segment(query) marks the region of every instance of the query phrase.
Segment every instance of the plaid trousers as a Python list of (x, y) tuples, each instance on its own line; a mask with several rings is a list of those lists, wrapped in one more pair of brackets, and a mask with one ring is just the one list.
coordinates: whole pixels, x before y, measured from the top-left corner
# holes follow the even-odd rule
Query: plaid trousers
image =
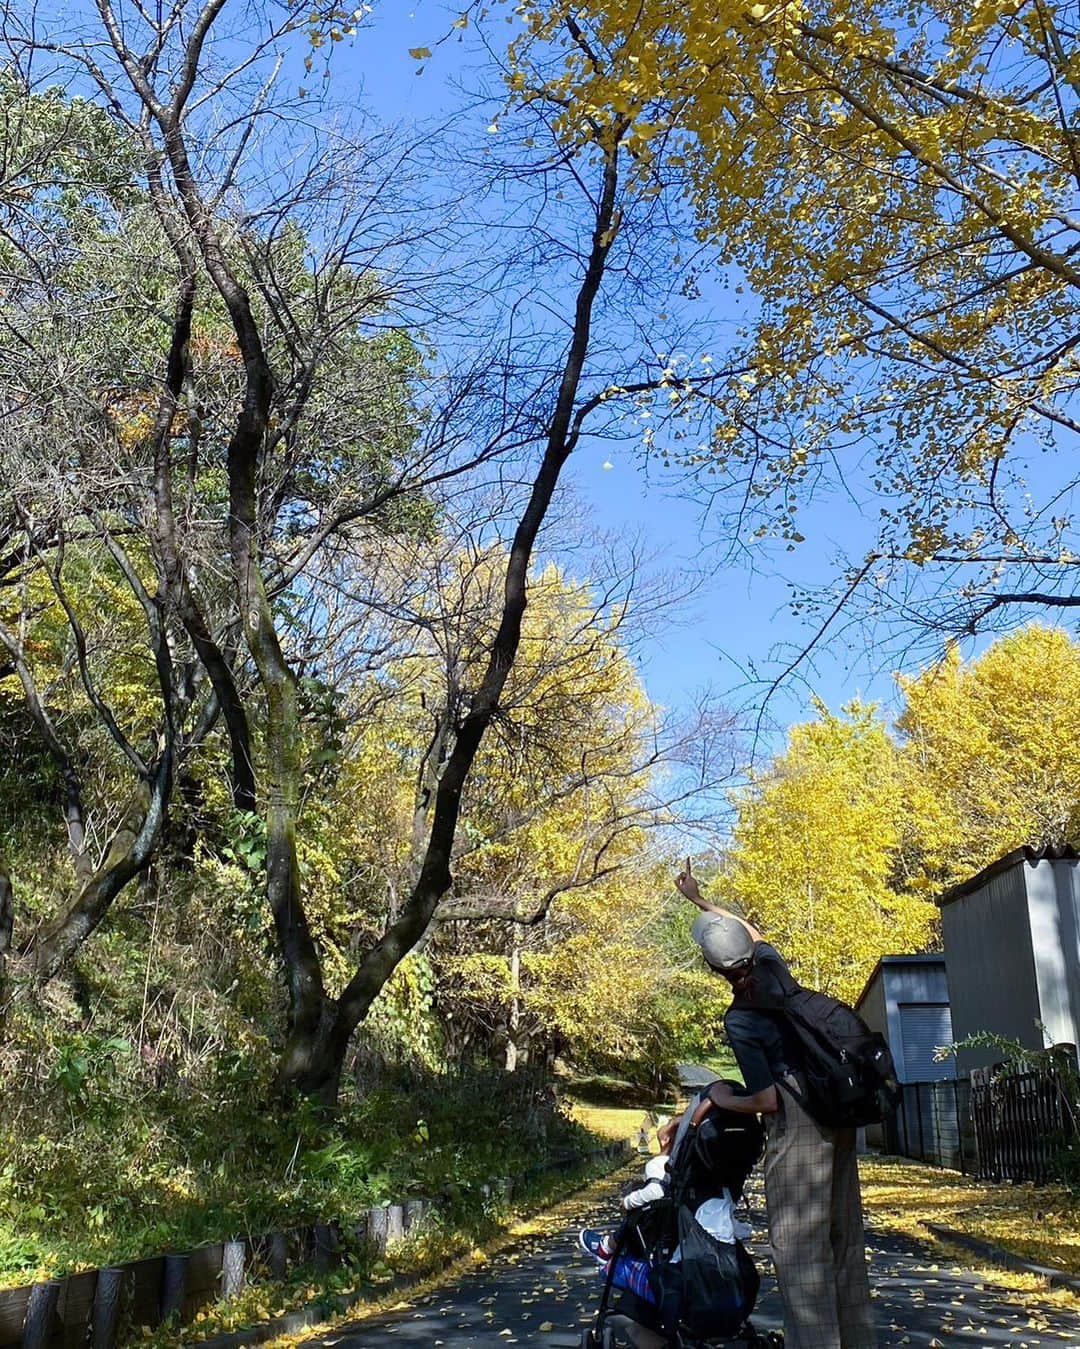
[(830, 1129), (817, 1124), (780, 1083), (781, 1111), (766, 1118), (765, 1188), (770, 1237), (783, 1308), (787, 1349), (875, 1349), (878, 1343), (869, 1293), (854, 1129)]

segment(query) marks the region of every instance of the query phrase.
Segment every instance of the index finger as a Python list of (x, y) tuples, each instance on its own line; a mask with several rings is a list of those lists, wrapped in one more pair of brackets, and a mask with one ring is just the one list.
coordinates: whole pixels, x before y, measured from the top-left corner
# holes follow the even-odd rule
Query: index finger
[(688, 876), (692, 874), (691, 869), (691, 858), (687, 855), (685, 870), (685, 874)]

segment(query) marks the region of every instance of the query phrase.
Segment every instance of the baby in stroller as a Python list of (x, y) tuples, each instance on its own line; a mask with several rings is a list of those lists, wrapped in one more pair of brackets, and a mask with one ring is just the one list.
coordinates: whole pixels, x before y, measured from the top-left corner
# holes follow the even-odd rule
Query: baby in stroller
[(671, 1156), (652, 1159), (646, 1169), (647, 1185), (623, 1201), (628, 1216), (610, 1238), (595, 1232), (582, 1232), (580, 1243), (601, 1261), (607, 1274), (595, 1323), (582, 1334), (582, 1349), (610, 1349), (616, 1334), (627, 1337), (637, 1349), (683, 1349), (687, 1346), (736, 1342), (755, 1347), (783, 1345), (780, 1333), (759, 1334), (749, 1322), (758, 1290), (758, 1274), (740, 1239), (747, 1229), (735, 1223), (732, 1206), (741, 1197), (745, 1181), (763, 1151), (764, 1131), (758, 1117), (715, 1110), (696, 1129), (690, 1121), (700, 1097), (691, 1101), (673, 1141)]

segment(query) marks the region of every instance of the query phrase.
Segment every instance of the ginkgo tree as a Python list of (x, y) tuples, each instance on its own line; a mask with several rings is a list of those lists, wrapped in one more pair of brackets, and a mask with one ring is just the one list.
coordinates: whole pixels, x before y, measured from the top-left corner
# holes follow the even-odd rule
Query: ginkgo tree
[(965, 663), (955, 649), (914, 677), (898, 680), (904, 702), (893, 728), (875, 708), (854, 704), (838, 716), (819, 706), (817, 719), (791, 728), (786, 749), (735, 798), (736, 818), (730, 851), (715, 883), (722, 894), (737, 900), (788, 956), (802, 979), (848, 997), (857, 995), (880, 955), (925, 949), (938, 938), (933, 898), (1015, 848), (1075, 842), (1080, 813), (1080, 643), (1061, 631), (1033, 624), (999, 640), (978, 657)]
[(855, 997), (879, 956), (887, 952), (922, 948), (932, 934), (935, 910), (927, 898), (904, 882), (902, 863), (910, 832), (899, 750), (875, 710), (856, 703), (838, 717), (819, 707), (819, 719), (791, 728), (786, 750), (739, 795), (730, 852), (718, 878), (720, 893), (734, 897), (792, 963), (793, 972), (807, 985), (850, 999)]
[(916, 824), (918, 848), (917, 866), (925, 887), (939, 890), (963, 880), (1015, 847), (1076, 843), (1080, 820), (1080, 643), (1064, 631), (1034, 624), (1000, 638), (976, 659), (964, 663), (955, 648), (916, 677), (899, 679), (906, 703), (897, 721), (912, 821)]
[(631, 120), (643, 192), (685, 200), (743, 314), (735, 368), (751, 368), (714, 392), (715, 425), (703, 438), (698, 423), (700, 400), (687, 399), (691, 422), (679, 452), (688, 466), (749, 482), (749, 504), (775, 504), (758, 527), (800, 541), (799, 505), (820, 477), (849, 476), (881, 512), (881, 535), (869, 557), (853, 557), (837, 595), (864, 585), (878, 598), (900, 584), (910, 563), (931, 567), (952, 598), (942, 619), (963, 629), (1023, 603), (1073, 604), (1076, 559), (1067, 504), (1077, 476), (1064, 461), (1048, 471), (1038, 452), (1071, 443), (1077, 434), (1077, 323), (1080, 313), (1076, 196), (1080, 175), (1076, 9), (1033, 0), (957, 5), (948, 0), (812, 0), (672, 6), (649, 0), (629, 8), (608, 0), (525, 4), (528, 34), (513, 46), (512, 92), (525, 100), (542, 90), (563, 100), (562, 134), (573, 144), (616, 117)]

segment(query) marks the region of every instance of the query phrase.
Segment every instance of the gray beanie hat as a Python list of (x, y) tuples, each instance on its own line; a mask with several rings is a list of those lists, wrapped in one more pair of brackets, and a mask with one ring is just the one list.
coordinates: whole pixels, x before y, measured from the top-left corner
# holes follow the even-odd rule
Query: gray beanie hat
[(718, 970), (727, 970), (752, 958), (755, 944), (746, 927), (735, 919), (712, 913), (702, 913), (695, 921), (691, 930), (691, 937), (701, 949), (706, 963)]

